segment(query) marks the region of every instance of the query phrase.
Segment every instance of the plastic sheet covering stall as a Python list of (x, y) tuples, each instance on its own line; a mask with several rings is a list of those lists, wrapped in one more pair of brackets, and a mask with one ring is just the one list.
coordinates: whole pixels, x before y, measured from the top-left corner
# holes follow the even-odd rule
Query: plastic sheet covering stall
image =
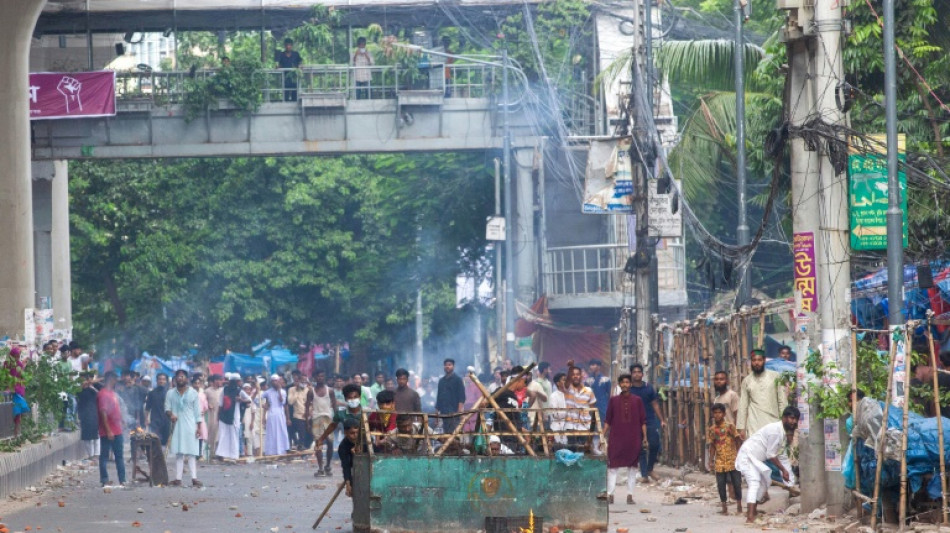
[[(907, 437), (907, 471), (910, 492), (915, 493), (922, 487), (926, 476), (933, 474), (926, 488), (928, 496), (934, 499), (941, 497), (939, 477), (939, 453), (937, 419), (924, 417), (915, 413), (910, 413)], [(872, 494), (876, 467), (876, 455), (883, 413), (883, 403), (866, 397), (859, 404), (852, 436), (855, 440), (854, 452), (859, 456), (861, 491), (867, 495)], [(900, 464), (901, 430), (903, 415), (902, 408), (891, 406), (888, 413), (888, 427), (885, 442), (885, 462), (882, 467), (881, 486), (883, 491), (898, 491), (900, 487)], [(946, 461), (950, 462), (950, 419), (943, 420), (945, 446), (943, 451)]]
[(518, 303), (518, 309), (520, 317), (516, 322), (515, 333), (519, 337), (533, 336), (532, 350), (538, 357), (538, 361), (548, 362), (554, 368), (566, 367), (568, 360), (572, 359), (583, 367), (589, 360), (598, 359), (609, 369), (611, 341), (609, 333), (601, 328), (568, 324), (555, 321), (548, 312), (546, 297), (542, 297), (529, 308)]

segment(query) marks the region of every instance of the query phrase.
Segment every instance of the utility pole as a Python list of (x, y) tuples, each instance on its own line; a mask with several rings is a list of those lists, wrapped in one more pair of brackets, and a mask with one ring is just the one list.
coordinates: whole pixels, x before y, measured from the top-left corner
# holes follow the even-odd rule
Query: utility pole
[[(750, 232), (747, 220), (747, 207), (746, 182), (747, 170), (745, 140), (745, 107), (743, 26), (746, 19), (740, 0), (734, 0), (734, 15), (735, 33), (734, 56), (734, 78), (736, 97), (735, 109), (736, 113), (736, 173), (738, 197), (737, 242), (741, 247), (750, 244)], [(740, 308), (748, 302), (750, 295), (749, 265), (751, 261), (751, 256), (749, 261), (738, 270), (739, 282), (735, 307)], [(751, 331), (747, 329), (744, 333), (747, 337), (751, 335)]]
[(515, 306), (514, 290), (515, 286), (513, 261), (514, 257), (512, 236), (513, 232), (511, 226), (514, 220), (513, 213), (513, 189), (511, 175), (511, 162), (510, 153), (511, 149), (509, 107), (509, 69), (508, 52), (505, 48), (502, 52), (503, 71), (502, 88), (503, 122), (503, 159), (506, 233), (505, 246), (505, 342), (505, 357), (510, 359), (514, 357), (515, 351), (515, 337), (514, 328), (516, 311)]
[[(819, 233), (819, 170), (818, 153), (809, 149), (801, 135), (792, 135), (790, 140), (791, 205), (796, 206), (793, 215), (793, 240), (803, 239), (816, 245), (816, 237)], [(824, 452), (824, 434), (817, 426), (818, 421), (809, 415), (810, 410), (803, 412), (803, 417), (808, 416), (807, 424), (800, 424), (809, 429), (801, 432), (799, 447), (800, 484), (803, 488), (802, 501), (803, 509), (811, 510), (820, 506), (827, 493), (826, 486)], [(786, 107), (790, 130), (795, 131), (808, 121), (814, 102), (813, 78), (809, 74), (809, 44), (804, 38), (789, 41), (787, 49), (789, 64), (789, 92)], [(809, 303), (803, 303), (803, 297), (796, 284), (796, 332), (797, 374), (800, 397), (807, 378), (805, 364), (809, 350), (817, 349), (820, 337), (816, 314)], [(817, 284), (817, 272), (811, 272), (811, 283)], [(818, 289), (813, 284), (813, 292)]]
[[(496, 349), (499, 357), (498, 362), (503, 361), (506, 357), (506, 348), (505, 333), (506, 329), (505, 314), (505, 306), (506, 298), (503, 279), (502, 251), (503, 243), (496, 240), (494, 244), (495, 250), (495, 300), (496, 322)], [(495, 191), (495, 216), (501, 216), (501, 179), (500, 160), (496, 157), (494, 161)], [(504, 238), (508, 239), (507, 219)]]
[[(845, 362), (850, 356), (850, 234), (846, 165), (836, 165), (831, 153), (846, 151), (846, 137), (838, 132), (833, 139), (824, 139), (816, 146), (809, 147), (801, 136), (800, 129), (806, 121), (819, 117), (828, 127), (837, 128), (844, 122), (844, 116), (835, 99), (835, 92), (842, 77), (841, 44), (842, 21), (840, 4), (826, 2), (808, 6), (803, 2), (786, 2), (783, 8), (797, 13), (791, 17), (784, 31), (789, 43), (789, 92), (786, 107), (790, 124), (791, 171), (795, 259), (796, 337), (799, 366), (798, 375), (800, 390), (806, 385), (807, 375), (802, 364), (810, 352), (820, 350), (824, 363), (836, 363), (839, 369), (851, 368)], [(817, 404), (809, 400), (808, 433), (801, 438), (800, 459), (803, 512), (825, 505), (829, 514), (840, 515), (845, 493), (842, 474), (825, 470), (825, 450), (827, 445), (840, 445), (840, 435), (833, 435), (834, 442), (825, 442), (824, 421), (815, 416)]]
[[(850, 280), (850, 227), (848, 194), (847, 163), (837, 165), (833, 158), (832, 145), (839, 156), (847, 151), (847, 138), (840, 130), (836, 129), (834, 139), (826, 139), (820, 144), (819, 203), (819, 231), (817, 240), (818, 295), (823, 363), (836, 363), (838, 369), (850, 369)], [(844, 80), (841, 49), (842, 31), (841, 2), (816, 2), (814, 7), (817, 38), (814, 49), (814, 66), (817, 116), (834, 128), (839, 128), (844, 124), (844, 115), (837, 103), (835, 96), (840, 80)], [(827, 497), (814, 505), (826, 504), (828, 512), (840, 516), (844, 500), (844, 480), (840, 471), (825, 471)], [(842, 450), (840, 431), (832, 437), (833, 442), (824, 442), (824, 447), (835, 446)]]
[(424, 317), (422, 305), (422, 292), (421, 287), (417, 290), (415, 321), (415, 369), (421, 376), (423, 371), (424, 352), (423, 345), (424, 325), (423, 323)]
[[(634, 187), (633, 202), (636, 244), (635, 257), (636, 269), (634, 275), (635, 284), (636, 362), (643, 364), (650, 364), (654, 329), (651, 313), (654, 309), (651, 264), (655, 264), (655, 246), (649, 234), (649, 178), (655, 163), (652, 135), (646, 134), (649, 122), (643, 113), (653, 113), (650, 68), (646, 61), (652, 35), (652, 22), (649, 18), (651, 11), (649, 3), (653, 0), (641, 0), (642, 4), (640, 42), (633, 42), (634, 53), (631, 66), (630, 121), (631, 146), (629, 156)], [(643, 91), (646, 98), (640, 99), (636, 91)], [(639, 104), (646, 101), (646, 106)]]
[(884, 28), (883, 38), (885, 67), (885, 109), (887, 154), (886, 158), (888, 179), (888, 209), (886, 213), (887, 232), (888, 316), (890, 328), (896, 328), (905, 324), (902, 313), (903, 291), (903, 237), (901, 199), (901, 193), (898, 175), (898, 150), (896, 106), (897, 91), (896, 84), (896, 74), (894, 12), (894, 0), (884, 0), (883, 6)]

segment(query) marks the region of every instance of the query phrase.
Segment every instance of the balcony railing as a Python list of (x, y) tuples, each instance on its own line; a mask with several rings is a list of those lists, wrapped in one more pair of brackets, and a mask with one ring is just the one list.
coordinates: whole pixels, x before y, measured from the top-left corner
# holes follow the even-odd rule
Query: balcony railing
[[(397, 65), (360, 67), (345, 65), (321, 65), (304, 67), (299, 69), (269, 69), (261, 71), (261, 95), (264, 102), (294, 101), (308, 95), (340, 94), (346, 99), (396, 99), (399, 91), (410, 90), (426, 90), (443, 94), (445, 98), (485, 98), (491, 96), (500, 85), (500, 79), (491, 65), (463, 64), (433, 64), (425, 68), (401, 68)], [(194, 72), (182, 71), (154, 72), (121, 72), (116, 75), (116, 95), (119, 100), (149, 100), (160, 105), (184, 103), (190, 80), (202, 82), (218, 74), (218, 70), (199, 70)]]
[(622, 291), (622, 270), (630, 254), (626, 245), (605, 244), (601, 245), (575, 246), (547, 248), (544, 277), (545, 292), (550, 296), (575, 296), (618, 292)]

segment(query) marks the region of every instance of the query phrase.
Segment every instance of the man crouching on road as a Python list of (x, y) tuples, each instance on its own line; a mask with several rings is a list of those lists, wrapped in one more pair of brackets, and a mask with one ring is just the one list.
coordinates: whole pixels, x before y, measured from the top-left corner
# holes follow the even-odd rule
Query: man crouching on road
[(755, 521), (757, 504), (768, 501), (768, 490), (771, 479), (771, 470), (765, 462), (772, 462), (780, 471), (783, 479), (787, 486), (794, 485), (795, 479), (787, 459), (788, 448), (791, 443), (800, 418), (800, 411), (795, 406), (788, 406), (783, 411), (781, 421), (767, 424), (752, 435), (742, 444), (736, 459), (736, 469), (740, 471), (748, 486), (746, 494), (747, 512), (747, 524)]

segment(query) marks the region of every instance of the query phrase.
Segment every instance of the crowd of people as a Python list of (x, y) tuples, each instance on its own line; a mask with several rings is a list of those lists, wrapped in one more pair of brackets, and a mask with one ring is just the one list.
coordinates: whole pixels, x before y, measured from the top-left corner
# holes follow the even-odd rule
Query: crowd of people
[[(628, 503), (633, 503), (635, 480), (656, 481), (653, 470), (660, 452), (666, 422), (656, 389), (644, 381), (643, 366), (635, 364), (613, 382), (602, 370), (602, 362), (594, 359), (583, 368), (571, 362), (557, 372), (545, 361), (530, 372), (507, 361), (483, 379), (498, 408), (482, 412), (483, 420), (463, 415), (483, 400), (479, 382), (456, 372), (454, 359), (444, 359), (442, 377), (426, 379), (401, 367), (392, 373), (329, 374), (319, 367), (308, 376), (297, 370), (271, 375), (212, 374), (178, 369), (173, 376), (158, 372), (154, 378), (133, 371), (96, 373), (90, 370), (95, 363), (79, 344), (50, 343), (43, 349), (81, 379), (81, 392), (64, 403), (64, 413), (74, 410), (89, 458), (98, 458), (101, 483), (111, 484), (107, 469), (110, 457), (114, 459), (119, 484), (127, 482), (122, 459), (128, 431), (149, 432), (176, 458), (173, 485), (181, 485), (187, 465), (193, 486), (202, 486), (197, 477), (196, 460), (235, 461), (248, 456), (315, 455), (317, 477), (330, 476), (336, 455), (347, 483), (352, 481), (352, 457), (369, 441), (377, 454), (422, 455), (451, 445), (458, 454), (519, 455), (531, 444), (517, 438), (516, 431), (543, 428), (553, 450), (561, 448), (606, 455), (609, 472), (603, 498), (613, 502), (617, 478), (626, 469)], [(776, 373), (765, 368), (765, 355), (758, 349), (750, 354), (751, 370), (735, 392), (729, 389), (729, 375), (721, 371), (713, 375), (714, 396), (707, 435), (709, 466), (715, 472), (724, 514), (730, 490), (740, 512), (744, 500), (749, 520), (754, 520), (756, 505), (766, 498), (770, 478), (795, 483), (790, 458), (799, 415), (796, 408), (787, 406), (787, 392)], [(363, 433), (363, 413), (367, 414), (370, 441)], [(489, 437), (480, 441), (472, 436), (487, 428)], [(460, 434), (454, 443), (438, 434)], [(746, 498), (741, 498), (741, 478), (747, 483)], [(423, 413), (430, 425), (423, 431)]]

